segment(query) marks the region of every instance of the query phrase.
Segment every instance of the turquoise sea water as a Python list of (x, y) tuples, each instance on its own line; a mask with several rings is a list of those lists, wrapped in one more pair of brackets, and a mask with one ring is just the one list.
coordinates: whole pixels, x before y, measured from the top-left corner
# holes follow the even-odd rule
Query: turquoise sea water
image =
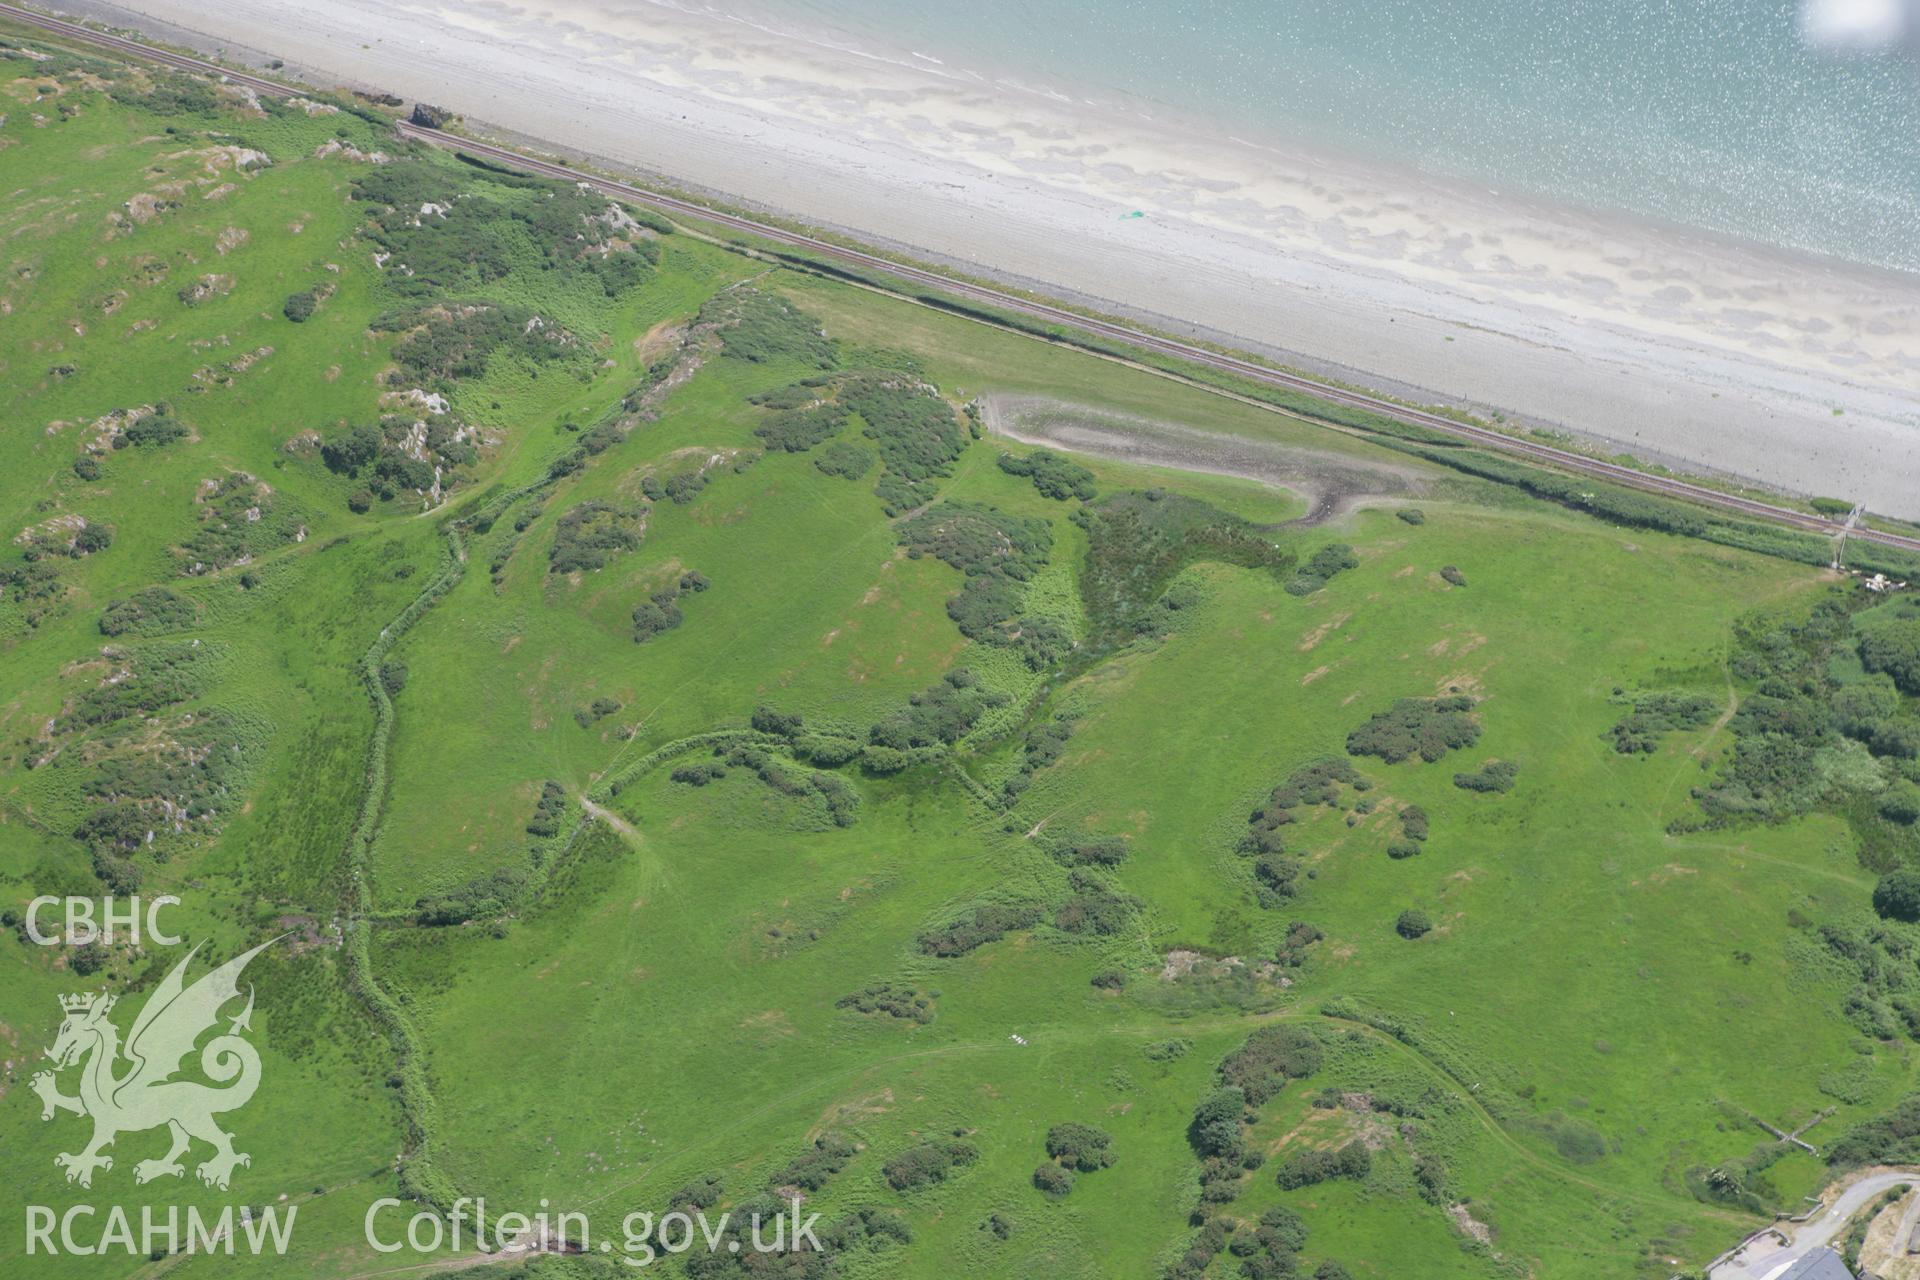
[(1051, 92), (1117, 111), (1138, 110), (1257, 142), (1304, 142), (1588, 208), (1625, 210), (1674, 223), (1883, 266), (1920, 272), (1920, 66), (1896, 53), (1839, 59), (1802, 47), (1793, 0), (1086, 0), (714, 0), (712, 8), (805, 38), (1024, 90)]

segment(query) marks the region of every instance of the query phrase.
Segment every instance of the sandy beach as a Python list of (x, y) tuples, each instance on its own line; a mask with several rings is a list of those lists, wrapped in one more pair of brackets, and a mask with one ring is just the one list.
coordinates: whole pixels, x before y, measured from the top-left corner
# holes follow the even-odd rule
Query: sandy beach
[(1860, 499), (1883, 513), (1920, 518), (1920, 279), (1619, 218), (1574, 212), (1261, 139), (1242, 139), (951, 71), (928, 59), (890, 59), (793, 39), (736, 21), (641, 0), (531, 4), (339, 0), (125, 0), (60, 6), (216, 49), (269, 54), (317, 83), (371, 86), (456, 109), (473, 121), (962, 265), (1273, 354), (1312, 370), (1597, 437), (1639, 457), (1751, 478), (1776, 489)]

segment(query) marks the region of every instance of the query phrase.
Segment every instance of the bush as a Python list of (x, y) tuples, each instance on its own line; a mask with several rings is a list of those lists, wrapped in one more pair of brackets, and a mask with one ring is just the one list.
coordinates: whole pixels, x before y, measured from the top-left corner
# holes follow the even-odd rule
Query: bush
[(656, 599), (641, 603), (632, 611), (633, 637), (636, 643), (642, 643), (656, 635), (678, 627), (684, 620), (684, 613), (670, 601), (663, 603)]
[(283, 305), (283, 314), (290, 322), (303, 323), (313, 315), (317, 306), (317, 299), (314, 291), (308, 290), (294, 293), (288, 297)]
[(835, 436), (845, 424), (847, 413), (836, 404), (826, 403), (800, 409), (785, 410), (771, 415), (754, 430), (770, 449), (792, 453), (805, 452)]
[(352, 428), (342, 435), (325, 440), (320, 447), (320, 455), (325, 465), (334, 472), (350, 475), (356, 475), (360, 468), (374, 461), (385, 439), (376, 427), (364, 425)]
[(1453, 780), (1455, 786), (1466, 790), (1485, 793), (1505, 793), (1510, 790), (1517, 776), (1518, 766), (1511, 762), (1497, 760), (1488, 763), (1474, 773), (1455, 773)]
[(1309, 948), (1326, 937), (1322, 930), (1310, 923), (1302, 921), (1295, 921), (1289, 924), (1288, 931), (1275, 955), (1275, 963), (1284, 967), (1295, 968), (1304, 965)]
[(1409, 525), (1418, 526), (1424, 524), (1425, 520), (1424, 512), (1417, 508), (1403, 508), (1396, 511), (1397, 517)]
[(822, 369), (832, 368), (837, 362), (834, 346), (814, 320), (781, 296), (742, 286), (719, 293), (702, 308), (698, 323), (715, 325), (722, 339), (724, 356), (756, 363), (788, 358)]
[(149, 587), (126, 599), (111, 601), (102, 612), (98, 626), (103, 635), (116, 636), (135, 631), (145, 633), (191, 625), (198, 616), (191, 601), (165, 588)]
[(900, 772), (915, 761), (905, 750), (876, 745), (865, 747), (861, 756), (863, 770), (870, 774), (883, 776)]
[(559, 832), (567, 807), (565, 790), (559, 782), (549, 780), (544, 783), (534, 814), (525, 827), (527, 832), (540, 837), (551, 837)]
[(1129, 844), (1123, 836), (1107, 836), (1074, 843), (1059, 852), (1064, 861), (1084, 865), (1116, 866), (1125, 860), (1129, 852)]
[(90, 455), (83, 454), (75, 459), (72, 465), (73, 473), (83, 481), (94, 481), (99, 479), (103, 470), (97, 459)]
[(932, 1020), (934, 1012), (933, 1000), (924, 993), (908, 985), (889, 982), (869, 984), (861, 990), (842, 997), (835, 1002), (835, 1008), (852, 1009), (861, 1013), (882, 1013), (894, 1018), (926, 1024)]
[(1902, 716), (1885, 722), (1875, 728), (1869, 738), (1868, 745), (1874, 754), (1897, 759), (1911, 760), (1920, 757), (1920, 719)]
[(1097, 989), (1113, 991), (1123, 990), (1127, 982), (1127, 975), (1123, 971), (1116, 969), (1105, 969), (1095, 973), (1091, 979), (1091, 985)]
[(670, 780), (676, 783), (698, 787), (703, 787), (714, 781), (725, 777), (727, 773), (726, 766), (717, 762), (699, 762), (677, 768), (670, 773)]
[(771, 1180), (775, 1186), (795, 1186), (807, 1191), (818, 1192), (834, 1176), (840, 1172), (860, 1148), (853, 1139), (836, 1131), (829, 1131), (814, 1140), (813, 1144)]
[(101, 942), (94, 940), (68, 951), (68, 965), (76, 975), (84, 977), (90, 976), (105, 967), (111, 957), (111, 953)]
[(1073, 880), (1074, 893), (1056, 910), (1053, 921), (1056, 928), (1071, 934), (1090, 936), (1112, 936), (1126, 929), (1138, 904), (1135, 899), (1111, 891), (1094, 879), (1081, 877), (1077, 872)]
[[(927, 690), (911, 697), (909, 705), (869, 727), (869, 744), (900, 751), (954, 744), (967, 734), (986, 712), (1008, 703), (1008, 696), (983, 687), (967, 668), (958, 668)], [(882, 772), (871, 749), (867, 754), (868, 766)]]
[(1215, 1157), (1238, 1159), (1242, 1152), (1242, 1129), (1247, 1100), (1240, 1088), (1229, 1086), (1217, 1089), (1198, 1104), (1188, 1128), (1188, 1142), (1202, 1158)]
[(684, 505), (691, 502), (708, 484), (708, 477), (706, 471), (694, 470), (676, 474), (668, 479), (664, 487), (665, 496), (677, 505)]
[(1029, 928), (1040, 919), (1040, 911), (1030, 906), (1012, 906), (997, 904), (986, 904), (974, 908), (970, 913), (941, 927), (922, 932), (916, 941), (922, 953), (945, 958), (958, 956), (998, 939), (1013, 931)]
[(407, 664), (391, 659), (380, 664), (379, 675), (382, 686), (389, 697), (396, 696), (405, 688), (409, 674)]
[(1881, 795), (1878, 806), (1880, 814), (1889, 820), (1909, 826), (1920, 820), (1920, 789), (1911, 782), (1901, 781), (1893, 784)]
[(1311, 1150), (1294, 1153), (1281, 1163), (1276, 1173), (1276, 1182), (1283, 1189), (1295, 1189), (1335, 1179), (1363, 1179), (1371, 1170), (1371, 1157), (1365, 1145), (1358, 1140), (1348, 1143), (1336, 1150)]
[(849, 442), (834, 442), (813, 459), (815, 467), (822, 473), (852, 481), (860, 479), (871, 469), (875, 456), (867, 449)]
[(557, 523), (554, 542), (549, 553), (549, 572), (562, 575), (576, 570), (594, 571), (603, 567), (616, 555), (634, 550), (640, 545), (639, 525), (642, 512), (638, 509), (601, 501), (588, 501), (571, 508)]
[(1906, 694), (1920, 696), (1920, 619), (1908, 620), (1903, 619), (1876, 627), (1860, 637), (1859, 650), (1862, 663), (1869, 672), (1883, 672), (1891, 676), (1898, 687)]
[(1390, 859), (1397, 860), (1402, 860), (1419, 855), (1422, 851), (1421, 845), (1417, 841), (1398, 839), (1389, 842), (1386, 851)]
[(1398, 699), (1389, 710), (1375, 714), (1367, 723), (1349, 734), (1346, 746), (1350, 755), (1374, 755), (1389, 763), (1397, 763), (1417, 754), (1429, 764), (1439, 759), (1449, 750), (1471, 746), (1479, 739), (1481, 728), (1470, 713), (1476, 702), (1469, 696)]
[(1032, 1184), (1044, 1194), (1051, 1198), (1060, 1199), (1070, 1193), (1075, 1178), (1071, 1171), (1050, 1160), (1037, 1167), (1032, 1177)]
[(189, 435), (188, 427), (163, 410), (127, 425), (112, 441), (112, 447), (118, 449), (131, 446), (143, 449), (160, 448)]
[(1835, 692), (1829, 704), (1834, 727), (1851, 737), (1868, 740), (1881, 723), (1897, 715), (1901, 704), (1900, 694), (1889, 676), (1882, 674), (1842, 687)]
[(1285, 584), (1285, 591), (1296, 596), (1304, 596), (1319, 590), (1334, 576), (1359, 565), (1359, 559), (1350, 546), (1336, 543), (1324, 547), (1300, 567), (1294, 578)]
[(853, 740), (825, 734), (807, 733), (800, 736), (794, 740), (793, 749), (798, 756), (818, 766), (826, 768), (836, 768), (860, 757), (863, 749), (861, 744)]
[(1451, 585), (1458, 587), (1463, 587), (1467, 584), (1463, 573), (1454, 565), (1444, 565), (1440, 571), (1440, 576)]
[(1258, 1107), (1280, 1092), (1287, 1080), (1303, 1078), (1319, 1070), (1323, 1060), (1322, 1044), (1312, 1031), (1305, 1027), (1281, 1025), (1262, 1028), (1252, 1033), (1241, 1047), (1221, 1062), (1218, 1075), (1224, 1083), (1240, 1090), (1248, 1107)]
[(1705, 695), (1661, 692), (1643, 695), (1636, 699), (1632, 711), (1609, 730), (1616, 751), (1623, 754), (1650, 753), (1657, 750), (1663, 736), (1676, 730), (1697, 728), (1708, 724), (1719, 710), (1719, 703)]
[[(1402, 937), (1410, 940), (1419, 938), (1430, 932), (1433, 927), (1430, 917), (1424, 912), (1418, 909), (1409, 909), (1402, 912), (1395, 922), (1395, 931)], [(1916, 910), (1920, 912), (1920, 897), (1916, 897)], [(1920, 891), (1920, 884), (1916, 884), (1916, 889)]]
[(899, 1153), (883, 1165), (882, 1173), (889, 1186), (898, 1191), (914, 1190), (941, 1182), (954, 1170), (974, 1164), (978, 1157), (976, 1149), (969, 1144), (959, 1141), (935, 1141), (917, 1145)]
[(1111, 1135), (1095, 1127), (1077, 1123), (1065, 1123), (1051, 1127), (1045, 1141), (1047, 1154), (1062, 1166), (1081, 1172), (1092, 1172), (1112, 1166), (1116, 1157), (1111, 1148)]
[(998, 463), (1001, 470), (1011, 475), (1028, 477), (1043, 496), (1062, 501), (1072, 497), (1088, 503), (1097, 495), (1093, 473), (1086, 468), (1046, 449), (1041, 449), (1023, 458), (1009, 453), (999, 454)]
[(755, 707), (750, 722), (753, 729), (762, 733), (791, 738), (799, 734), (803, 724), (802, 717), (797, 714), (787, 714), (765, 705)]
[(518, 869), (502, 868), (489, 875), (472, 880), (447, 893), (420, 898), (416, 905), (416, 921), (423, 926), (440, 927), (462, 924), (470, 920), (491, 918), (512, 909), (519, 901), (526, 887), (526, 874)]
[(1873, 908), (1881, 917), (1909, 922), (1920, 921), (1920, 872), (1902, 869), (1883, 875), (1876, 885), (1872, 895)]

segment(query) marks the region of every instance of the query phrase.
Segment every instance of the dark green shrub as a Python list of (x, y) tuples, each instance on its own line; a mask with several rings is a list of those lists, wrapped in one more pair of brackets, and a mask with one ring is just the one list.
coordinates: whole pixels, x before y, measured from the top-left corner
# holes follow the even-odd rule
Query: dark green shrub
[(1038, 1166), (1032, 1176), (1033, 1185), (1044, 1194), (1053, 1199), (1063, 1198), (1071, 1192), (1074, 1180), (1073, 1172), (1049, 1160)]
[(559, 833), (566, 809), (566, 792), (560, 783), (550, 780), (545, 782), (533, 816), (526, 825), (526, 830), (531, 834), (542, 837), (549, 837)]
[(149, 587), (134, 594), (131, 598), (112, 601), (103, 610), (98, 626), (103, 635), (116, 636), (131, 632), (147, 633), (192, 625), (198, 616), (191, 601), (165, 588)]
[(1319, 1070), (1323, 1060), (1323, 1048), (1318, 1038), (1306, 1027), (1281, 1025), (1262, 1028), (1252, 1033), (1240, 1048), (1223, 1060), (1219, 1069), (1221, 1082), (1240, 1089), (1247, 1106), (1257, 1108), (1281, 1091), (1287, 1080), (1303, 1078)]
[(801, 715), (783, 713), (769, 706), (762, 705), (755, 708), (750, 719), (751, 726), (758, 732), (791, 738), (799, 734), (803, 726)]
[(1470, 713), (1475, 704), (1473, 698), (1464, 695), (1439, 698), (1411, 698), (1398, 700), (1386, 711), (1375, 714), (1367, 723), (1349, 734), (1346, 746), (1350, 755), (1374, 755), (1389, 763), (1397, 763), (1417, 754), (1429, 764), (1441, 758), (1447, 751), (1473, 745), (1480, 738), (1480, 726)]
[(842, 997), (835, 1002), (835, 1008), (851, 1009), (864, 1014), (881, 1013), (894, 1018), (925, 1024), (933, 1020), (934, 1002), (928, 995), (906, 984), (881, 982), (869, 985), (861, 990)]
[(1040, 911), (1030, 906), (1013, 906), (998, 904), (976, 906), (970, 913), (943, 926), (922, 932), (917, 939), (919, 949), (926, 954), (941, 957), (955, 957), (1001, 938), (1010, 932), (1029, 928), (1040, 919)]
[(874, 456), (869, 450), (847, 442), (835, 442), (822, 451), (814, 460), (815, 467), (825, 474), (849, 480), (858, 480), (870, 470), (874, 461)]
[(1007, 452), (1000, 454), (997, 462), (1001, 470), (1011, 475), (1028, 477), (1043, 496), (1062, 501), (1073, 498), (1090, 503), (1097, 494), (1093, 473), (1086, 468), (1046, 449), (1039, 449), (1024, 458)]
[(1909, 922), (1920, 921), (1920, 872), (1902, 869), (1891, 872), (1881, 877), (1872, 893), (1872, 902), (1877, 913), (1883, 917)]
[(1070, 1122), (1053, 1126), (1048, 1132), (1045, 1143), (1047, 1154), (1062, 1166), (1084, 1173), (1107, 1168), (1114, 1163), (1116, 1156), (1111, 1147), (1112, 1136), (1100, 1129), (1084, 1124)]
[(1304, 596), (1320, 589), (1331, 579), (1340, 573), (1358, 566), (1360, 561), (1349, 545), (1335, 543), (1322, 548), (1300, 567), (1294, 578), (1285, 584), (1285, 588), (1291, 595)]
[(1488, 763), (1474, 773), (1455, 773), (1453, 780), (1454, 786), (1467, 790), (1486, 793), (1505, 793), (1510, 790), (1517, 776), (1518, 766), (1511, 762), (1495, 760)]
[(1859, 650), (1862, 663), (1869, 672), (1883, 672), (1891, 676), (1898, 687), (1906, 694), (1920, 696), (1920, 619), (1903, 619), (1876, 627), (1860, 637)]
[(967, 1143), (955, 1140), (944, 1140), (920, 1144), (899, 1153), (883, 1165), (882, 1173), (889, 1186), (897, 1191), (915, 1190), (944, 1181), (953, 1170), (974, 1164), (978, 1157), (976, 1149)]
[(1371, 1156), (1364, 1143), (1354, 1140), (1335, 1150), (1307, 1150), (1294, 1153), (1281, 1162), (1276, 1174), (1276, 1182), (1283, 1189), (1295, 1189), (1335, 1179), (1364, 1179), (1371, 1170)]

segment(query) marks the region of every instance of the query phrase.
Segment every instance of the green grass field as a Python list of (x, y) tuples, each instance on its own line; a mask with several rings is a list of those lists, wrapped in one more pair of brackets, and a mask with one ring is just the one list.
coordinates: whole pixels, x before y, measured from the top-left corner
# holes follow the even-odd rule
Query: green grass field
[[(1828, 1161), (1773, 1143), (1757, 1122), (1810, 1130), (1823, 1150), (1913, 1089), (1917, 926), (1873, 902), (1879, 878), (1919, 857), (1901, 637), (1920, 620), (1806, 565), (1595, 518), (1227, 396), (728, 250), (691, 229), (623, 222), (571, 192), (409, 149), (366, 111), (270, 104), (9, 38), (0, 68), (0, 382), (0, 503), (11, 523), (0, 596), (1, 1166), (12, 1205), (298, 1206), (285, 1256), (27, 1254), (26, 1214), (0, 1214), (0, 1274), (356, 1277), (458, 1271), (478, 1255), (376, 1252), (361, 1221), (382, 1195), (588, 1213), (597, 1240), (707, 1178), (715, 1211), (798, 1188), (833, 1231), (829, 1257), (783, 1257), (791, 1276), (1568, 1277), (1685, 1275), (1832, 1178)], [(126, 1132), (89, 1188), (68, 1184), (54, 1158), (85, 1139), (81, 1117), (43, 1122), (33, 1085), (71, 994), (105, 988), (139, 1005), (185, 950), (35, 945), (22, 920), (35, 896), (178, 895), (169, 924), (220, 958), (280, 937), (249, 969), (262, 1086), (223, 1122), (252, 1158), (225, 1189), (131, 1176), (165, 1136)], [(1344, 476), (1391, 469), (1399, 486), (1316, 526), (1300, 493), (1230, 476), (1081, 456), (1061, 497), (1006, 469), (970, 405), (1023, 396), (1291, 449)], [(1470, 742), (1436, 728), (1390, 760), (1348, 737), (1405, 698), (1414, 718), (1464, 700)], [(1112, 1159), (1048, 1196), (1034, 1182), (1057, 1124), (1104, 1130)], [(1262, 1044), (1286, 1042), (1290, 1063), (1204, 1134), (1195, 1114)], [(487, 1275), (620, 1276), (631, 1268), (600, 1251), (489, 1266)], [(658, 1261), (693, 1277), (757, 1274), (745, 1254)]]

